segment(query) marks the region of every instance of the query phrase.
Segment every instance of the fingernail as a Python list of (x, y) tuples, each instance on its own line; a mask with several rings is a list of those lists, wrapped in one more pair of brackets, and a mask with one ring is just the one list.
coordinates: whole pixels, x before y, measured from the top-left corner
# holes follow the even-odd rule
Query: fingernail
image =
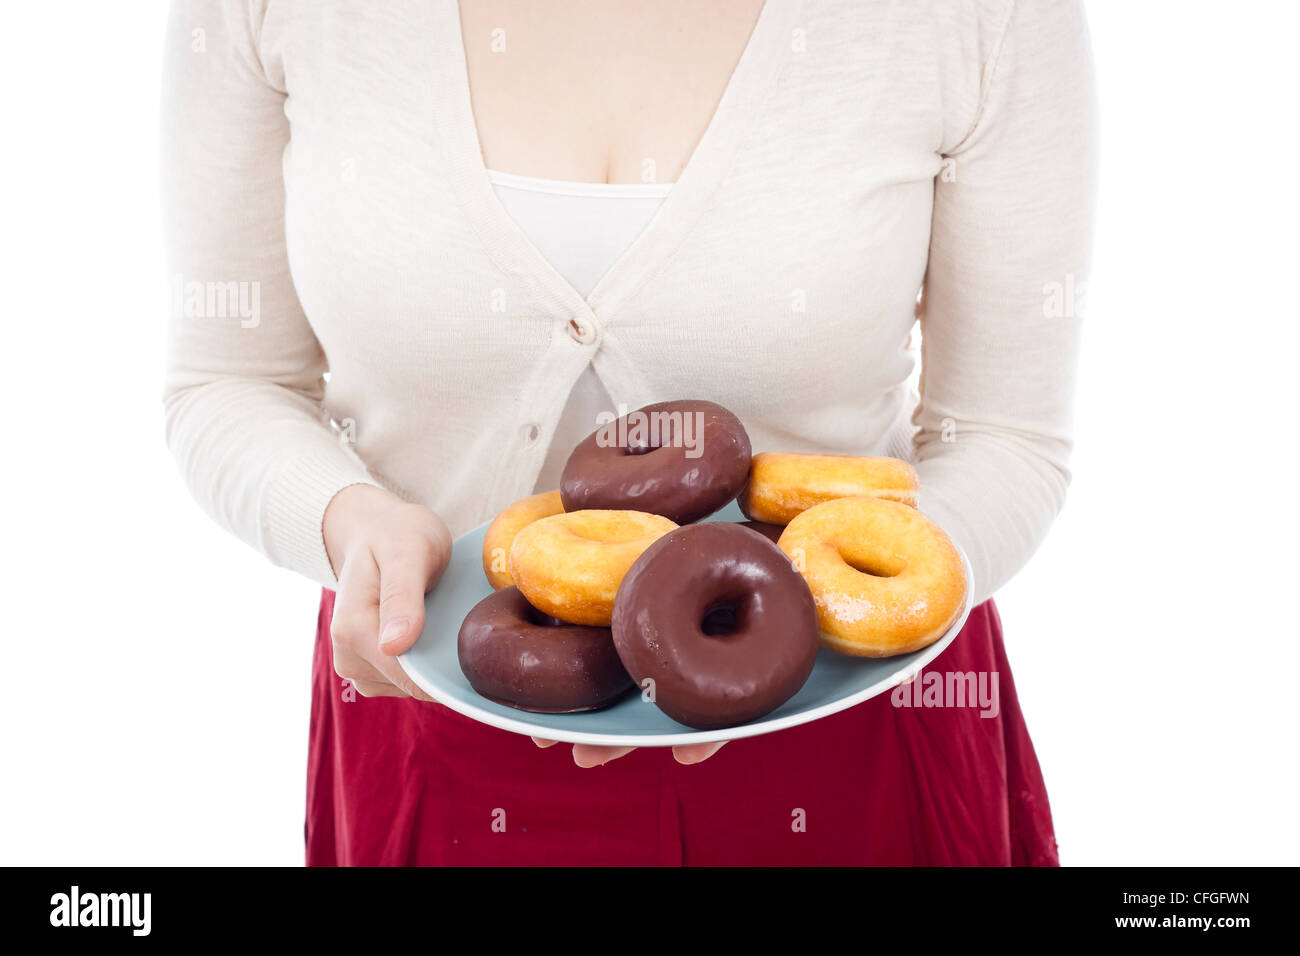
[(381, 646), (389, 644), (403, 637), (406, 632), (409, 623), (408, 619), (402, 618), (389, 621), (385, 626), (381, 634), (380, 641)]

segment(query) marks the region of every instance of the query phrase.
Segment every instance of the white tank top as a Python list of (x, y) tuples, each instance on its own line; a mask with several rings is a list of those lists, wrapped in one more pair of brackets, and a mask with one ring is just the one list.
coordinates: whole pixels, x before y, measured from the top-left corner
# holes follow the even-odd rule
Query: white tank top
[[(506, 211), (549, 262), (585, 298), (613, 264), (647, 226), (671, 188), (671, 184), (609, 184), (564, 182), (489, 171), (489, 176)], [(614, 411), (612, 399), (590, 365), (571, 390), (535, 486), (536, 492), (557, 489), (563, 467), (574, 446), (597, 428), (597, 415)]]

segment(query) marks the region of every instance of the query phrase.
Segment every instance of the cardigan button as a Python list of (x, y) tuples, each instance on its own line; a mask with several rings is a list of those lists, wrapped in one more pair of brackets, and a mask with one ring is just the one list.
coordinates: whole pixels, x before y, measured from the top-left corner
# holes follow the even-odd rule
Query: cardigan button
[(541, 427), (536, 423), (528, 423), (523, 430), (523, 435), (525, 447), (533, 447), (539, 441), (541, 434)]
[(597, 333), (594, 324), (583, 318), (575, 317), (568, 322), (568, 330), (570, 337), (581, 345), (590, 345), (595, 341)]

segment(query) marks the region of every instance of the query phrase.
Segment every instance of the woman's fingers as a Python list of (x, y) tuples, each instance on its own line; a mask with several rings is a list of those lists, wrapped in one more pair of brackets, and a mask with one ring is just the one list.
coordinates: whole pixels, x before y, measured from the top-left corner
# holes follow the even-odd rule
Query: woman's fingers
[[(335, 642), (333, 649), (335, 670), (338, 675), (350, 681), (362, 696), (370, 697), (381, 696), (409, 696), (428, 701), (432, 699), (411, 680), (396, 660), (379, 655), (375, 663), (366, 660), (348, 647)], [(387, 686), (391, 693), (377, 693), (370, 689), (379, 686)]]
[[(590, 768), (602, 765), (627, 754), (637, 748), (629, 747), (607, 747), (579, 744), (574, 744), (573, 749), (573, 759), (579, 767)], [(544, 749), (554, 746), (558, 741), (533, 736), (531, 739), (537, 747)]]
[(352, 679), (350, 683), (360, 696), (369, 698), (376, 697), (408, 697), (403, 691), (386, 681), (365, 681)]
[(580, 744), (574, 744), (573, 749), (573, 760), (579, 767), (590, 768), (602, 765), (626, 755), (637, 748), (631, 747), (610, 747)]
[[(383, 585), (381, 578), (383, 572), (371, 554), (367, 552), (349, 557), (341, 574), (331, 629), (334, 648), (334, 668), (339, 676), (349, 680), (362, 696), (409, 696), (428, 701), (432, 699), (414, 684), (395, 659), (379, 643)], [(418, 584), (418, 624), (407, 646), (413, 644), (423, 626), (423, 584)], [(373, 688), (386, 682), (392, 691), (378, 694)], [(431, 573), (432, 562), (419, 572), (423, 580)], [(404, 597), (400, 584), (394, 586), (392, 593)], [(398, 581), (410, 579), (397, 575)], [(406, 606), (399, 602), (394, 607)]]
[(673, 749), (673, 754), (678, 763), (688, 765), (699, 763), (713, 756), (725, 745), (726, 741), (719, 742), (676, 746)]
[(331, 635), (333, 646), (334, 670), (343, 679), (368, 681), (381, 680), (382, 676), (363, 656), (362, 650), (368, 642), (373, 642), (378, 624), (377, 602), (378, 570), (368, 555), (363, 559), (359, 557), (348, 560), (341, 571), (331, 623)]
[(424, 625), (424, 602), (426, 592), (441, 570), (433, 543), (421, 539), (396, 545), (380, 546), (375, 555), (380, 577), (378, 604), (378, 647), (384, 653), (393, 657), (404, 653), (418, 640)]
[(333, 656), (334, 668), (337, 675), (356, 684), (363, 682), (373, 683), (387, 680), (385, 676), (375, 667), (365, 660), (348, 646), (335, 640), (333, 644)]
[(418, 686), (407, 674), (395, 658), (386, 657), (381, 654), (375, 665), (384, 678), (402, 691), (405, 695), (425, 701), (434, 700)]
[[(574, 744), (573, 749), (573, 759), (578, 766), (585, 768), (600, 766), (626, 755), (637, 748), (631, 747), (610, 747), (580, 744)], [(700, 763), (716, 754), (727, 742), (721, 742), (676, 746), (672, 748), (674, 759), (681, 764), (688, 765)], [(540, 748), (548, 748), (555, 745), (556, 741), (533, 736), (532, 741)]]

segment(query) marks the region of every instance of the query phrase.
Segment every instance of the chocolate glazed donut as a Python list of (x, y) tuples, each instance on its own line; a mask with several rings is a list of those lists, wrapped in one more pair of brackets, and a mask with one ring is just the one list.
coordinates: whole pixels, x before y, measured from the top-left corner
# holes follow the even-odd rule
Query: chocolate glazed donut
[(738, 494), (748, 478), (752, 447), (743, 425), (736, 416), (718, 404), (699, 399), (650, 404), (596, 430), (575, 448), (564, 467), (560, 490), (565, 511), (590, 509), (643, 511), (667, 517), (681, 525), (695, 522), (717, 511)]
[(474, 607), (464, 619), (458, 635), (458, 655), (461, 669), (476, 692), (491, 700), (523, 710), (544, 713), (563, 713), (601, 709), (633, 687), (612, 644), (611, 629), (572, 625), (542, 614), (531, 606), (515, 586), (496, 591)]
[(749, 520), (738, 522), (740, 526), (749, 528), (761, 534), (770, 540), (775, 544), (785, 530), (785, 526), (781, 525)]
[(658, 707), (675, 721), (703, 730), (733, 726), (762, 717), (792, 697), (810, 676), (819, 647), (817, 614), (811, 592), (788, 558), (763, 535), (733, 523), (715, 522), (678, 528), (656, 541), (636, 561), (620, 586), (615, 603), (612, 626), (615, 647), (633, 682), (651, 692)]

